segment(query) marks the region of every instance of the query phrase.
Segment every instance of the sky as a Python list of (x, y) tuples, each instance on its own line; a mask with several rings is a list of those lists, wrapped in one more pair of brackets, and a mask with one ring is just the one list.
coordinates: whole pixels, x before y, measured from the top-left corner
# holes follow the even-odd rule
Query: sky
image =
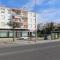
[(36, 0), (36, 8), (35, 5), (35, 0), (0, 0), (0, 5), (6, 6), (12, 8), (23, 8), (28, 10), (29, 11), (36, 11), (38, 14), (37, 18), (38, 16), (37, 21), (39, 23), (53, 22), (60, 23), (60, 0)]

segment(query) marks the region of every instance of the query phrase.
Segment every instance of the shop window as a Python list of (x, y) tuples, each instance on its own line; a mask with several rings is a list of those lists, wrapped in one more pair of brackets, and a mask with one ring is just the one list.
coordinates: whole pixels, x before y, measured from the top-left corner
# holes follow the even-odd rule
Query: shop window
[(28, 32), (22, 32), (22, 37), (28, 37)]
[(13, 32), (9, 32), (9, 37), (13, 37)]
[[(9, 37), (13, 37), (13, 31), (9, 31)], [(14, 31), (14, 37), (16, 37), (16, 31)]]
[(8, 37), (8, 33), (6, 32), (0, 32), (0, 37)]

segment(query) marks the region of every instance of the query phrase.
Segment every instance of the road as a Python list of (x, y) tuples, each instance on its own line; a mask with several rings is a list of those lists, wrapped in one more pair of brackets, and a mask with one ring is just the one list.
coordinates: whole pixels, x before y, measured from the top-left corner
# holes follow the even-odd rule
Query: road
[(19, 46), (15, 47), (17, 46), (13, 47), (0, 48), (0, 60), (60, 60), (60, 42), (53, 42), (51, 43), (52, 42), (48, 43), (39, 44), (31, 45)]

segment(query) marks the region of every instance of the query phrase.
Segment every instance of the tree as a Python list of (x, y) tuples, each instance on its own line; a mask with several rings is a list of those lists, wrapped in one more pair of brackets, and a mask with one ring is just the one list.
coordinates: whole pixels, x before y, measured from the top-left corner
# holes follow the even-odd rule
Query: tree
[[(53, 22), (45, 24), (44, 27), (43, 26), (41, 26), (41, 24), (40, 25), (38, 25), (38, 27), (39, 29), (37, 30), (38, 36), (40, 36), (40, 37), (44, 36), (45, 34), (48, 34), (48, 35), (51, 34), (51, 31), (53, 31), (55, 29), (54, 23)], [(42, 27), (40, 28), (40, 26)], [(42, 29), (41, 28), (42, 28)]]
[(7, 24), (12, 27), (13, 31), (13, 43), (15, 40), (14, 39), (15, 35), (14, 37), (15, 33), (14, 35), (15, 29), (15, 28), (19, 28), (20, 26), (20, 20), (19, 22), (17, 21), (9, 21)]
[(47, 33), (50, 34), (51, 34), (51, 30), (52, 32), (55, 28), (54, 23), (52, 22), (48, 24), (47, 27)]

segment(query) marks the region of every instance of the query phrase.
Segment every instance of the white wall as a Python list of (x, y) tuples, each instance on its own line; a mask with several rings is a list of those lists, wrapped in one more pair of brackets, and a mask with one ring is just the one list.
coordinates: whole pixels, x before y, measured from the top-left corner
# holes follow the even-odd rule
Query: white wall
[[(0, 7), (0, 28), (9, 28), (11, 27), (7, 25), (7, 22), (9, 22), (9, 18), (11, 18), (11, 12), (9, 15), (8, 10), (10, 10), (10, 8), (2, 7)], [(31, 12), (28, 12), (28, 29), (31, 29), (29, 30), (34, 31), (36, 29), (35, 24), (36, 26), (35, 21), (35, 13)], [(4, 8), (5, 10), (5, 11), (2, 15), (1, 11), (1, 8)]]
[[(9, 8), (1, 7), (0, 8), (0, 28), (10, 28), (7, 24), (9, 21), (11, 14), (8, 13), (8, 10), (11, 10)], [(4, 9), (4, 13), (1, 13), (2, 9)]]
[(35, 29), (35, 13), (31, 12), (28, 12), (28, 29), (32, 31), (36, 30)]

